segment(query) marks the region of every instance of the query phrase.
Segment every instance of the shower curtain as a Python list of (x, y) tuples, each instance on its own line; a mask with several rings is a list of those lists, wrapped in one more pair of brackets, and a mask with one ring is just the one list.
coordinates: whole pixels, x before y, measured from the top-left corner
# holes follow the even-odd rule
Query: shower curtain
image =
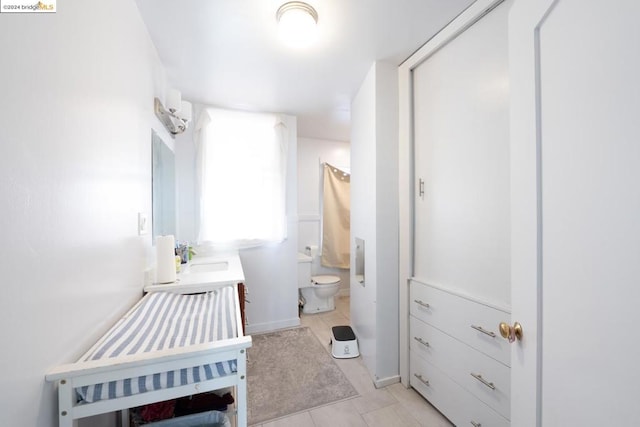
[(328, 267), (349, 269), (350, 265), (350, 174), (326, 163), (325, 162), (323, 174), (323, 192), (322, 235), (322, 265)]

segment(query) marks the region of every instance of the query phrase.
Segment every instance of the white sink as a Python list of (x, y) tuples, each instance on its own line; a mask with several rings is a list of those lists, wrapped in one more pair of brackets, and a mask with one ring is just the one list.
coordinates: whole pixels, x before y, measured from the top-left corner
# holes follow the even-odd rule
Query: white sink
[(228, 270), (230, 264), (226, 261), (220, 261), (218, 262), (212, 262), (192, 263), (189, 268), (189, 272), (194, 273), (201, 273), (223, 271)]
[(187, 293), (207, 292), (219, 288), (220, 286), (231, 285), (245, 282), (245, 278), (240, 259), (237, 253), (231, 253), (205, 257), (201, 256), (195, 257), (179, 273), (175, 282), (167, 284), (153, 284), (145, 287), (145, 291), (150, 292), (163, 291)]

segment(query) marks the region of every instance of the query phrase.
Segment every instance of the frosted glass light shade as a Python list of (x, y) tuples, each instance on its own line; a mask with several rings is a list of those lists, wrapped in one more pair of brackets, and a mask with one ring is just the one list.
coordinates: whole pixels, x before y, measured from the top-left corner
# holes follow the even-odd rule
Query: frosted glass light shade
[(317, 14), (314, 8), (305, 3), (296, 1), (286, 3), (279, 8), (277, 14), (279, 36), (284, 43), (292, 47), (305, 47), (314, 42), (317, 36)]

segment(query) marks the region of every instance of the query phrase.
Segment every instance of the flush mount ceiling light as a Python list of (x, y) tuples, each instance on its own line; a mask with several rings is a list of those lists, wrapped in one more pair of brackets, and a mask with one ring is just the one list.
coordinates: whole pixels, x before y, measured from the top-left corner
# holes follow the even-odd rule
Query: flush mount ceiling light
[(280, 38), (289, 46), (298, 48), (308, 46), (316, 39), (317, 31), (316, 25), (318, 20), (318, 15), (315, 9), (308, 4), (300, 1), (292, 1), (284, 4), (277, 10), (276, 17), (278, 24)]
[(172, 136), (182, 133), (186, 130), (192, 117), (192, 106), (189, 102), (181, 100), (181, 94), (178, 90), (170, 89), (166, 97), (166, 108), (158, 98), (154, 99), (155, 114), (163, 124)]

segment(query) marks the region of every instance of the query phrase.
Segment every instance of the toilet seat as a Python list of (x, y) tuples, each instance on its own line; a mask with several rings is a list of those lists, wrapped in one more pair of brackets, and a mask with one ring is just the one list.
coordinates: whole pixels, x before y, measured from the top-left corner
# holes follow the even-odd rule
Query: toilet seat
[(318, 276), (313, 276), (312, 279), (313, 283), (319, 285), (330, 285), (335, 284), (340, 282), (340, 278), (338, 276), (324, 275), (320, 275)]
[(300, 287), (299, 291), (305, 299), (302, 312), (306, 314), (320, 313), (335, 310), (335, 305), (334, 298), (340, 289), (340, 278), (336, 276), (322, 275), (310, 276), (309, 286)]

